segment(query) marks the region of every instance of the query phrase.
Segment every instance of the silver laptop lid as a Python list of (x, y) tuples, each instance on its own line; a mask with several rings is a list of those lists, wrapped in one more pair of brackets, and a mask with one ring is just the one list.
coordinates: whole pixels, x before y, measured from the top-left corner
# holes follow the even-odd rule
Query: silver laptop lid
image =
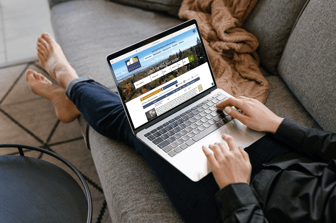
[(217, 88), (215, 81), (196, 20), (191, 20), (186, 22), (131, 46), (107, 56), (107, 61), (110, 67), (124, 108), (134, 134), (166, 117), (185, 106), (197, 100)]

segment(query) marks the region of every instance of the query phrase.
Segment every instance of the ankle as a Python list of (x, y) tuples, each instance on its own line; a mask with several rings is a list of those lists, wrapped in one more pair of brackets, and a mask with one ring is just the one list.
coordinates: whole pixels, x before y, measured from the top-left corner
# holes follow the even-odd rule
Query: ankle
[(57, 79), (58, 83), (65, 89), (67, 89), (67, 88), (71, 81), (78, 78), (78, 76), (77, 74), (73, 68), (69, 69), (71, 70), (66, 71), (62, 71), (57, 74), (58, 78)]

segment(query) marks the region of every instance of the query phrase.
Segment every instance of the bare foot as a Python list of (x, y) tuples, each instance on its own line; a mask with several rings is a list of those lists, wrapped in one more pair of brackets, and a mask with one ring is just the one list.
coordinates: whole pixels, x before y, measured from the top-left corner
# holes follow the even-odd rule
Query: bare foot
[(65, 123), (69, 123), (76, 119), (81, 113), (72, 101), (68, 99), (65, 93), (65, 89), (60, 86), (52, 84), (50, 80), (49, 80), (41, 74), (38, 73), (29, 69), (26, 73), (26, 79), (30, 87), (31, 91), (35, 94), (40, 96), (52, 102), (55, 108), (55, 112), (57, 117), (61, 122)]
[(61, 48), (51, 36), (51, 35), (45, 32), (38, 38), (37, 47), (37, 55), (39, 58), (42, 66), (49, 74), (53, 78), (61, 85), (65, 90), (71, 80), (78, 78), (78, 76), (75, 70), (71, 66), (67, 60)]

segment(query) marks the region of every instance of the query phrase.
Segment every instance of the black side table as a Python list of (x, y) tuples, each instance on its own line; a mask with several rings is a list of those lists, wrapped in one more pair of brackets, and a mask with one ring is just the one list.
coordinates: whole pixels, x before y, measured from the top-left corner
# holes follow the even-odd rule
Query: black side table
[[(92, 219), (92, 204), (91, 195), (87, 184), (80, 172), (70, 163), (63, 158), (56, 154), (47, 150), (30, 146), (14, 144), (0, 144), (0, 148), (5, 148), (14, 147), (19, 149), (20, 156), (10, 155), (0, 156), (0, 222), (13, 223), (21, 222), (30, 223), (46, 223), (50, 222), (59, 223), (90, 223)], [(38, 151), (49, 155), (61, 161), (69, 167), (78, 177), (82, 184), (85, 194), (79, 184), (67, 172), (51, 163), (38, 159), (24, 156), (22, 148)]]

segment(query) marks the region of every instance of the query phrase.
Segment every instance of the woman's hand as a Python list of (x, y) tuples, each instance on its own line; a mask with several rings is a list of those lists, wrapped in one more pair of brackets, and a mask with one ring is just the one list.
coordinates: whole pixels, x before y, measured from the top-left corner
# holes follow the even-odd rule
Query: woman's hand
[[(232, 117), (237, 119), (248, 127), (257, 131), (261, 131), (275, 133), (280, 125), (283, 119), (276, 115), (263, 104), (257, 100), (249, 98), (242, 96), (237, 98), (231, 97), (217, 104), (217, 110), (223, 110)], [(239, 112), (230, 106), (234, 106), (240, 109), (244, 114), (239, 113)]]
[(232, 136), (226, 135), (221, 136), (228, 144), (229, 148), (223, 143), (216, 143), (213, 145), (209, 145), (209, 148), (213, 151), (211, 152), (207, 147), (203, 146), (202, 148), (209, 162), (212, 171), (216, 181), (218, 185), (221, 189), (228, 185), (232, 183), (245, 183), (249, 184), (252, 168), (249, 158), (248, 154), (241, 148), (243, 147), (238, 147), (235, 141)]

